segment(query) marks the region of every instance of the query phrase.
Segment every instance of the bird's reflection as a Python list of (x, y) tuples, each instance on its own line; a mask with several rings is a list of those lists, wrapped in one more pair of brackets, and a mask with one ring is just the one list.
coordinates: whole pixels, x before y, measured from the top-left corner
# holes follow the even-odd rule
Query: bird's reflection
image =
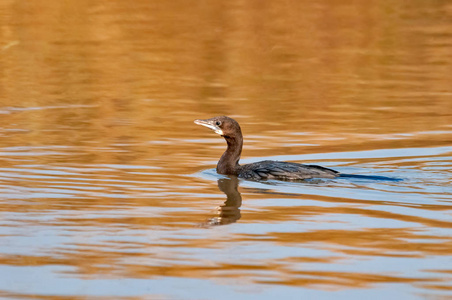
[(241, 218), (240, 207), (242, 203), (242, 198), (240, 193), (238, 190), (238, 185), (239, 179), (235, 176), (230, 176), (227, 178), (222, 178), (218, 180), (218, 186), (221, 191), (226, 194), (227, 198), (223, 205), (219, 206), (217, 209), (217, 216), (210, 218), (204, 223), (201, 225), (208, 226), (227, 225), (235, 222)]

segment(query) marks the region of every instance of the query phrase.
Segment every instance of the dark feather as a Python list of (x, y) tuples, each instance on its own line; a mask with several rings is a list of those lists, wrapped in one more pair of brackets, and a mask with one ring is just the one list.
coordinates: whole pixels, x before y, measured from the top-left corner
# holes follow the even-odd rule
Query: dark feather
[(244, 165), (239, 167), (239, 177), (256, 180), (267, 179), (292, 180), (300, 180), (312, 178), (334, 178), (338, 176), (339, 172), (323, 167), (315, 165), (306, 165), (289, 162), (271, 161), (267, 161), (260, 162)]

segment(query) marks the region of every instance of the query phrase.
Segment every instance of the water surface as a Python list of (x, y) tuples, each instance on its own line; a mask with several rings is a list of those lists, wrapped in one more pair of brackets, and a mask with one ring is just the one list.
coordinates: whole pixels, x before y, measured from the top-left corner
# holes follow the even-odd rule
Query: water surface
[[(101, 2), (48, 0), (35, 2), (2, 1), (0, 11), (0, 299), (198, 299), (272, 299), (282, 295), (289, 299), (382, 299), (446, 299), (452, 294), (452, 162), (452, 4), (448, 1), (386, 1), (357, 3), (352, 1), (281, 1), (271, 2), (239, 1), (117, 1)], [(242, 163), (270, 159), (319, 164), (345, 173), (398, 178), (402, 181), (369, 180), (356, 178), (297, 182), (253, 182), (217, 175), (213, 169), (226, 144), (210, 130), (193, 124), (194, 119), (228, 115), (240, 121), (245, 138)]]

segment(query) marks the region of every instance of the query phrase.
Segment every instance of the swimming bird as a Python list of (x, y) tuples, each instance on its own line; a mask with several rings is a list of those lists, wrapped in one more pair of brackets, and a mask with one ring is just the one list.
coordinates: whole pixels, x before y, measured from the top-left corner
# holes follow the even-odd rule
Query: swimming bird
[(234, 175), (244, 179), (257, 180), (273, 179), (280, 180), (300, 180), (314, 178), (335, 178), (340, 176), (339, 172), (331, 169), (315, 165), (308, 165), (290, 162), (268, 160), (242, 165), (239, 164), (241, 154), (243, 145), (243, 138), (240, 126), (236, 120), (226, 116), (219, 116), (204, 120), (198, 119), (193, 122), (211, 129), (225, 139), (228, 147), (221, 157), (216, 167), (217, 173), (227, 175)]

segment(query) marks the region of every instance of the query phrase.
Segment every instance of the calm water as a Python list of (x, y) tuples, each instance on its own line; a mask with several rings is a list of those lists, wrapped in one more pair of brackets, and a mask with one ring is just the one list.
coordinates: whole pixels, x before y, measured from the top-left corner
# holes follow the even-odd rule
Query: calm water
[[(448, 1), (157, 1), (24, 1), (0, 1), (0, 299), (257, 299), (399, 299), (448, 299), (452, 294), (452, 2)], [(387, 176), (403, 181), (351, 179), (319, 180), (304, 182), (250, 182), (217, 175), (213, 169), (226, 144), (210, 130), (193, 124), (193, 119), (230, 115), (240, 122), (246, 139), (242, 163), (271, 159), (320, 164), (346, 173)]]

